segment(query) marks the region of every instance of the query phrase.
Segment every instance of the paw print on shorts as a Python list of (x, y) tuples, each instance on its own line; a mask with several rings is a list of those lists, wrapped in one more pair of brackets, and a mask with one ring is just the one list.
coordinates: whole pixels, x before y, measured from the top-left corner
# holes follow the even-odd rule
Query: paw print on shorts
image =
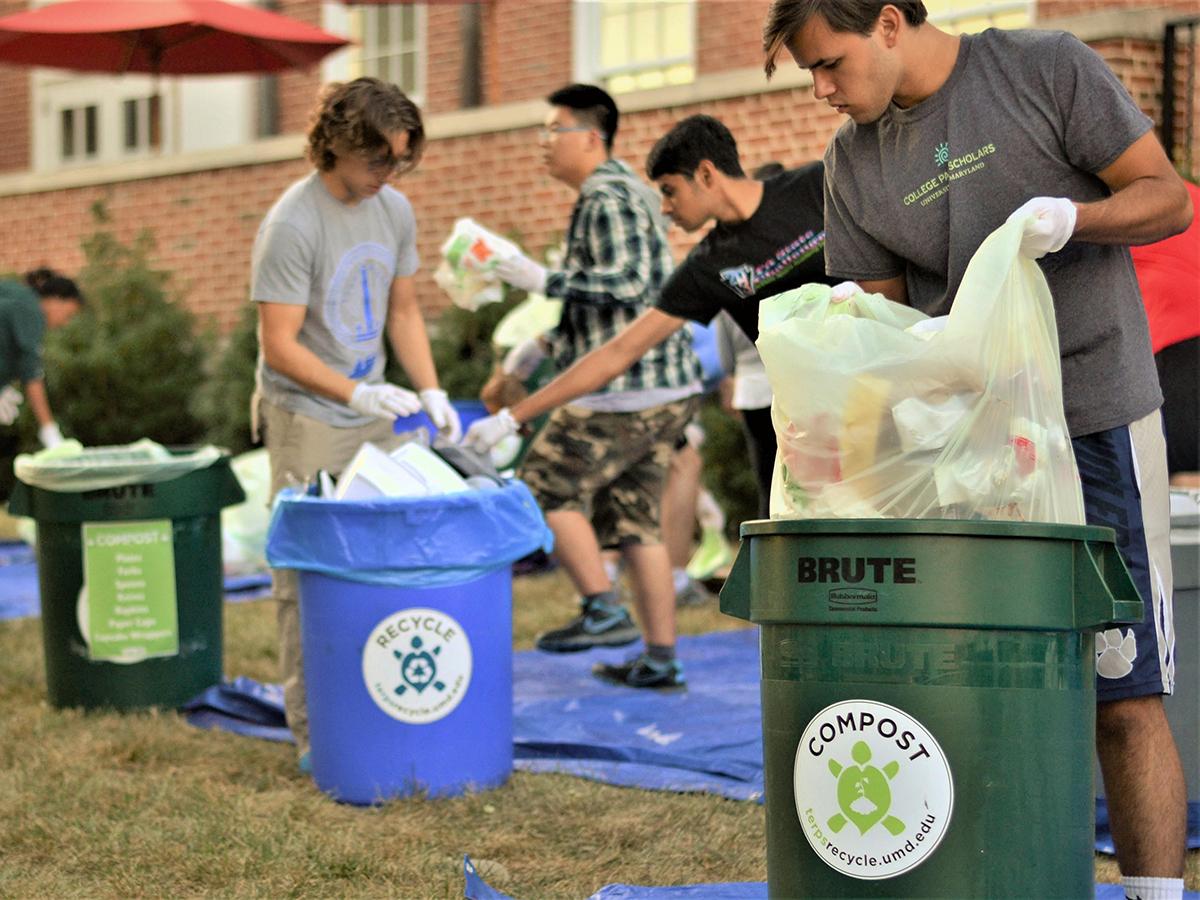
[(1121, 628), (1113, 628), (1098, 634), (1096, 640), (1096, 668), (1099, 676), (1111, 679), (1118, 679), (1130, 673), (1137, 655), (1136, 640), (1131, 629), (1122, 636)]

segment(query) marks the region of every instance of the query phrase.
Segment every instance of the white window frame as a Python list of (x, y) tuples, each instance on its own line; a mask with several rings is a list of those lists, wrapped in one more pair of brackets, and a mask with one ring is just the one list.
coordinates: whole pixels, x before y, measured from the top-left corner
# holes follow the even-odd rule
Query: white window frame
[[(155, 86), (151, 76), (130, 75), (122, 76), (85, 75), (59, 70), (35, 69), (30, 80), (32, 99), (32, 168), (36, 171), (50, 171), (147, 158), (162, 151), (149, 145), (147, 128), (139, 126), (141, 140), (136, 148), (126, 149), (124, 113), (126, 100), (145, 100), (154, 94)], [(80, 109), (88, 106), (97, 106), (97, 146), (95, 155), (77, 155), (69, 160), (62, 157), (61, 115), (65, 109)], [(173, 92), (167, 89), (167, 79), (159, 79), (162, 149), (173, 147), (175, 138)]]
[[(386, 6), (398, 11), (409, 11), (415, 15), (414, 39), (413, 46), (416, 52), (416, 62), (414, 68), (415, 85), (411, 88), (401, 85), (407, 96), (419, 106), (423, 106), (427, 95), (428, 43), (428, 15), (425, 3), (393, 3)], [(370, 14), (379, 9), (379, 5), (350, 6), (339, 1), (322, 3), (322, 27), (328, 31), (353, 40), (350, 29), (352, 15)], [(359, 46), (352, 45), (327, 57), (322, 64), (322, 81), (345, 81), (355, 77), (361, 66), (361, 52)]]
[[(572, 5), (573, 19), (573, 72), (575, 81), (585, 83), (604, 84), (611, 78), (648, 69), (666, 68), (675, 65), (687, 64), (693, 66), (693, 80), (699, 74), (696, 70), (698, 45), (697, 10), (700, 0), (692, 0), (688, 5), (688, 26), (691, 36), (691, 53), (686, 56), (661, 58), (652, 65), (641, 64), (605, 69), (601, 63), (601, 43), (597, 36), (601, 34), (602, 4), (591, 0), (574, 0)], [(655, 0), (636, 0), (636, 2), (655, 2)]]

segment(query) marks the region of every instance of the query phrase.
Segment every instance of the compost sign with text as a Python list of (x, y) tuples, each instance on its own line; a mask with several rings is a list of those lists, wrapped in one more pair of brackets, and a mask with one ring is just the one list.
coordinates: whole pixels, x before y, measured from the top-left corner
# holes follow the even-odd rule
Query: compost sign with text
[(918, 720), (894, 706), (867, 700), (849, 700), (827, 706), (808, 723), (797, 746), (794, 770), (795, 801), (800, 824), (811, 847), (826, 864), (849, 877), (871, 880), (895, 877), (919, 865), (936, 849), (946, 832), (952, 813), (954, 796), (953, 779), (947, 759), (935, 738)]
[(172, 524), (170, 520), (104, 523), (83, 523), (82, 528), (84, 579), (87, 601), (87, 639), (90, 659), (121, 663), (133, 663), (151, 657), (175, 656), (179, 649), (178, 618)]

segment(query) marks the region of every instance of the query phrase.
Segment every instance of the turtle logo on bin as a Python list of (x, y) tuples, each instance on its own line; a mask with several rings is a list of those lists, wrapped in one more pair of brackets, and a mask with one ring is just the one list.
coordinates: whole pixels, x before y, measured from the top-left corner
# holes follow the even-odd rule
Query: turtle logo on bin
[(394, 613), (378, 623), (371, 633), (363, 650), (362, 667), (365, 686), (375, 704), (388, 715), (400, 721), (412, 724), (427, 724), (443, 718), (455, 709), (466, 694), (471, 680), (473, 659), (469, 640), (461, 625), (452, 617), (440, 611), (426, 608), (411, 608)]
[(945, 755), (933, 735), (913, 717), (894, 706), (867, 700), (848, 700), (826, 707), (809, 722), (800, 738), (795, 755), (794, 790), (797, 814), (809, 845), (826, 864), (849, 877), (870, 880), (893, 878), (919, 865), (935, 850), (946, 833), (953, 807), (953, 779)]

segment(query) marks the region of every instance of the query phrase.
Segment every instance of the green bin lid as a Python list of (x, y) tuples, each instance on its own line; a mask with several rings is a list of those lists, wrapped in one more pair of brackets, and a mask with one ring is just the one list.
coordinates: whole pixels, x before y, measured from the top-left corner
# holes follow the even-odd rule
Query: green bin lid
[(1113, 541), (1115, 532), (1110, 528), (1097, 526), (987, 520), (869, 518), (865, 519), (840, 518), (836, 519), (785, 519), (751, 520), (742, 523), (740, 533), (742, 537), (798, 534), (949, 535), (992, 537), (1045, 538), (1084, 541)]

